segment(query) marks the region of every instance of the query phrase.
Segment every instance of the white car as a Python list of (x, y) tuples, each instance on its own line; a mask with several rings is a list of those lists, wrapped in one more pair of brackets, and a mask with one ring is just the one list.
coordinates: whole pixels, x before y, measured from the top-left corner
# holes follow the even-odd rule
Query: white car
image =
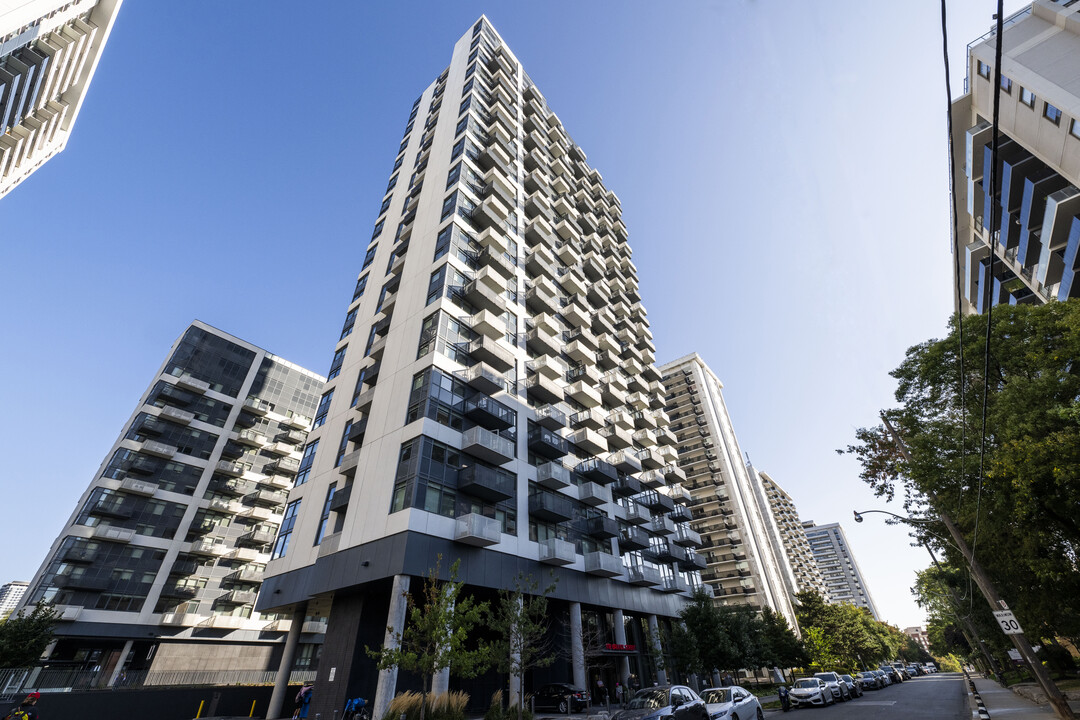
[(796, 680), (790, 691), (790, 699), (794, 707), (801, 707), (807, 705), (830, 705), (836, 702), (833, 694), (824, 681), (815, 677), (810, 678), (804, 678)]
[(759, 700), (750, 692), (738, 686), (705, 689), (700, 694), (705, 701), (710, 720), (763, 720), (763, 713)]

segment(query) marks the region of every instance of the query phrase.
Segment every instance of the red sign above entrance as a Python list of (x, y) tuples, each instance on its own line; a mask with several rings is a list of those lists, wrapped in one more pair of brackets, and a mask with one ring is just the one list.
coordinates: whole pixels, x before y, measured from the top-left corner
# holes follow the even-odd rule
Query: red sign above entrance
[(624, 644), (606, 643), (604, 649), (612, 651), (622, 651), (631, 652), (636, 651), (636, 645), (630, 644)]

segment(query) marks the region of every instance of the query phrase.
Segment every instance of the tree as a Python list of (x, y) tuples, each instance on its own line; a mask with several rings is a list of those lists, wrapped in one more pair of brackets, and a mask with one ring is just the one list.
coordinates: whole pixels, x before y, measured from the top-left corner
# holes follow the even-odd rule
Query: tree
[(0, 623), (0, 668), (24, 667), (34, 664), (39, 658), (53, 638), (53, 632), (58, 620), (58, 615), (52, 606), (46, 603), (38, 603), (30, 614), (26, 615), (24, 610)]
[(799, 605), (797, 614), (807, 652), (812, 662), (826, 668), (841, 668), (853, 670), (895, 658), (899, 649), (904, 646), (907, 637), (896, 628), (875, 620), (867, 609), (857, 607), (850, 603), (827, 604), (819, 593), (811, 591), (805, 591), (796, 595)]
[(803, 645), (783, 616), (766, 606), (761, 610), (761, 617), (764, 645), (762, 660), (769, 666), (784, 668), (800, 667), (808, 661), (807, 655)]
[[(547, 612), (548, 595), (554, 591), (558, 579), (553, 579), (550, 585), (542, 589), (531, 577), (520, 574), (514, 580), (513, 589), (501, 591), (497, 602), (488, 615), (488, 625), (500, 636), (492, 645), (492, 655), (499, 671), (518, 679), (518, 688), (523, 690), (526, 671), (549, 666), (555, 659), (548, 631)], [(517, 697), (518, 720), (522, 719), (524, 704), (523, 693), (519, 690)]]
[[(994, 307), (990, 331), (988, 371), (984, 376), (985, 315), (952, 320), (949, 336), (910, 347), (902, 364), (891, 373), (898, 383), (895, 396), (900, 407), (885, 411), (910, 451), (910, 462), (901, 457), (882, 425), (856, 431), (857, 443), (847, 448), (862, 464), (861, 476), (881, 497), (903, 497), (905, 510), (933, 519), (938, 511), (948, 512), (1023, 626), (1048, 637), (1058, 634), (1073, 639), (1080, 637), (1080, 574), (1076, 568), (1080, 549), (1080, 482), (1080, 402), (1080, 300), (1057, 303)], [(939, 523), (930, 522), (914, 534), (939, 548), (953, 567), (965, 563), (956, 550), (938, 538), (947, 534)], [(984, 473), (980, 476), (984, 380), (987, 388)], [(961, 325), (963, 330), (965, 364), (961, 374), (959, 359)]]
[[(455, 561), (450, 569), (448, 581), (438, 580), (442, 556), (437, 557), (436, 566), (430, 570), (422, 591), (423, 605), (418, 605), (410, 593), (404, 594), (407, 604), (407, 617), (403, 632), (397, 632), (391, 627), (387, 628), (395, 640), (391, 647), (384, 646), (377, 650), (366, 648), (368, 654), (377, 661), (379, 670), (397, 668), (419, 673), (425, 693), (430, 693), (435, 674), (446, 668), (452, 668), (456, 676), (469, 678), (485, 671), (489, 665), (490, 648), (483, 643), (469, 642), (469, 635), (473, 628), (481, 623), (488, 610), (488, 603), (477, 603), (469, 596), (461, 595), (464, 584), (456, 579), (460, 561)], [(420, 720), (424, 718), (426, 702), (421, 702)]]

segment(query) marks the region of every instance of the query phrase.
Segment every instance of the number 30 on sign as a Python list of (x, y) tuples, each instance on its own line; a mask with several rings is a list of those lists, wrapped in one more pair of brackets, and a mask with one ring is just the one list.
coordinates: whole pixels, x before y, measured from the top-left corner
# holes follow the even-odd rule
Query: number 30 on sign
[(1023, 631), (1015, 617), (1012, 611), (1006, 610), (1002, 611), (994, 611), (993, 613), (1006, 635), (1023, 634)]

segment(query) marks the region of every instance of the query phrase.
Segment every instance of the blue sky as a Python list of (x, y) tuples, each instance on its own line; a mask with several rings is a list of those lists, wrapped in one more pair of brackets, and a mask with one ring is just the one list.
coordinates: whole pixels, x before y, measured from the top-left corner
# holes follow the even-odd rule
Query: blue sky
[[(238, 2), (128, 3), (123, 7), (67, 150), (0, 202), (0, 402), (0, 431), (10, 452), (0, 477), (6, 508), (0, 536), (0, 582), (31, 578), (176, 336), (196, 317), (324, 374), (412, 102), (449, 62), (452, 44), (485, 12), (622, 203), (660, 362), (697, 350), (726, 384), (725, 395), (742, 448), (794, 496), (803, 519), (842, 523), (884, 618), (903, 627), (924, 621), (908, 590), (925, 557), (898, 527), (851, 522), (851, 510), (885, 506), (859, 481), (856, 463), (835, 453), (892, 400), (889, 375), (909, 345), (942, 333), (952, 308), (944, 93), (938, 4), (748, 0), (648, 2)], [(990, 28), (993, 1), (953, 0), (949, 27), (954, 94), (962, 93), (965, 44)]]

